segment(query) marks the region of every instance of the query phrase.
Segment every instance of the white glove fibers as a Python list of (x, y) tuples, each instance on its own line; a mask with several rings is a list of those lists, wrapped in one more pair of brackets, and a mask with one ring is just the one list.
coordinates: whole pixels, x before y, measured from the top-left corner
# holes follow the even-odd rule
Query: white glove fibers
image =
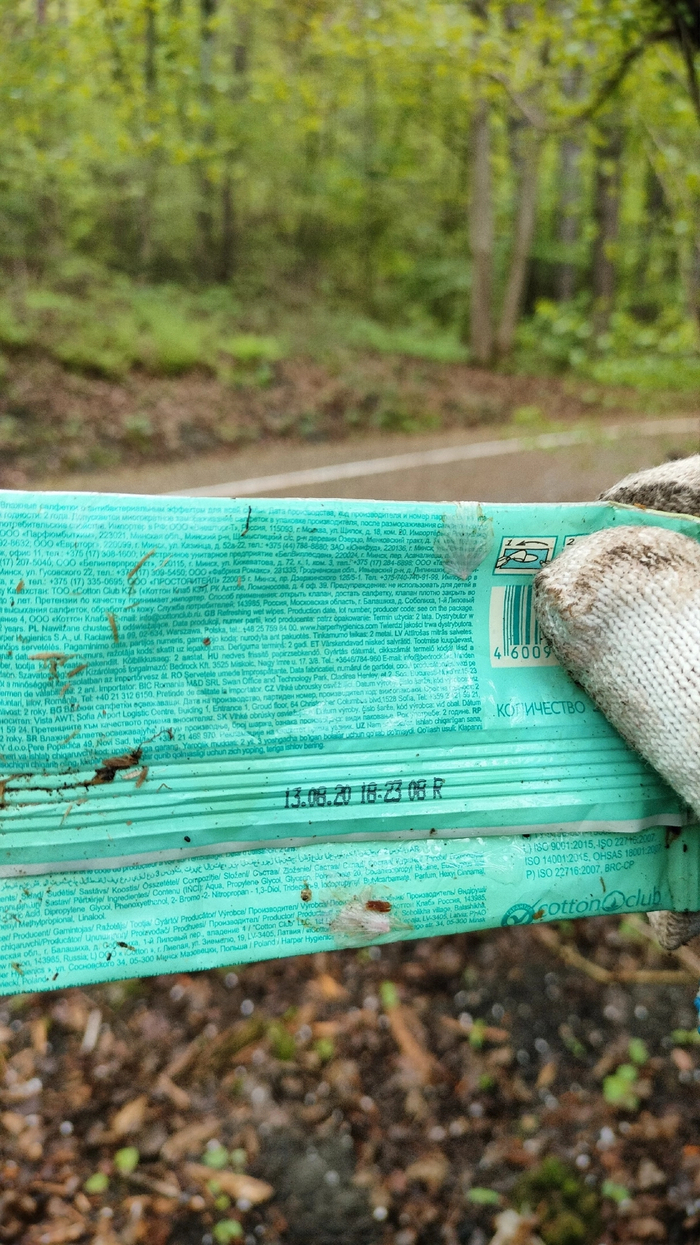
[[(690, 538), (662, 528), (627, 526), (607, 529), (575, 544), (540, 573), (535, 582), (536, 606), (540, 622), (559, 659), (621, 733), (688, 802), (700, 819), (700, 546)], [(691, 513), (700, 511), (700, 456), (629, 477), (604, 495), (606, 499), (635, 502), (659, 509)], [(649, 917), (660, 943), (670, 950), (700, 932), (700, 914), (651, 913)]]

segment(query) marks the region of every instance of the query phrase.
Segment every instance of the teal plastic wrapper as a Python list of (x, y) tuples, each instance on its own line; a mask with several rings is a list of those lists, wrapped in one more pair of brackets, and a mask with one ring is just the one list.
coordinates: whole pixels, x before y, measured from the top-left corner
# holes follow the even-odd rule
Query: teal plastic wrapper
[(240, 500), (56, 494), (0, 494), (3, 547), (0, 822), (1, 991), (32, 990), (491, 926), (603, 913), (698, 906), (698, 836), (681, 801), (627, 746), (556, 662), (533, 616), (532, 578), (570, 542), (609, 524), (661, 523), (698, 538), (698, 521), (611, 505), (529, 506), (428, 505), (335, 500)]

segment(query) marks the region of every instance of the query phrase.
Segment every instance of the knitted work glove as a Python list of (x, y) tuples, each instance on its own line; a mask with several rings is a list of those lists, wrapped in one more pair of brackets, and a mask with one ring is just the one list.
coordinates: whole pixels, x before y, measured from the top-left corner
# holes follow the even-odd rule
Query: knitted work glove
[[(574, 544), (538, 575), (535, 584), (536, 607), (541, 627), (551, 641), (557, 657), (629, 743), (667, 780), (700, 817), (700, 546), (690, 537), (660, 528), (627, 526), (606, 529)], [(632, 475), (601, 495), (601, 499), (700, 516), (700, 459), (699, 455)], [(648, 914), (658, 942), (669, 951), (700, 933), (700, 912), (672, 913), (660, 912)]]

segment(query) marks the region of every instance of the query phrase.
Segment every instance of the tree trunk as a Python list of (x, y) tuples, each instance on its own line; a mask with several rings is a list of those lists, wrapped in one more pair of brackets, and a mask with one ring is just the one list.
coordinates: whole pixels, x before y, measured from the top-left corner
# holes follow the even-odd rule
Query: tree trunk
[(621, 160), (623, 145), (623, 132), (621, 126), (610, 118), (601, 123), (601, 142), (598, 150), (595, 178), (593, 214), (596, 227), (596, 234), (593, 252), (593, 291), (595, 303), (594, 315), (596, 327), (599, 332), (606, 328), (613, 308), (616, 284), (616, 245), (618, 236)]
[(145, 0), (145, 43), (144, 66), (144, 80), (147, 96), (151, 96), (154, 92), (156, 87), (156, 59), (157, 37), (155, 0)]
[[(571, 137), (565, 137), (561, 143), (560, 154), (559, 240), (566, 252), (573, 248), (578, 239), (579, 233), (578, 209), (580, 200), (580, 185), (579, 166), (581, 151), (579, 143)], [(576, 292), (576, 266), (569, 258), (565, 258), (560, 264), (557, 275), (557, 292), (559, 300), (563, 302), (570, 301)]]
[[(231, 146), (226, 154), (221, 190), (221, 226), (217, 280), (224, 282), (229, 281), (235, 272), (237, 262), (238, 242), (233, 166), (235, 157), (240, 155), (243, 143), (242, 128), (239, 120), (239, 132), (236, 146)], [(231, 90), (231, 102), (234, 109), (238, 110), (248, 91), (249, 42), (251, 35), (251, 24), (249, 18), (239, 16), (236, 23), (235, 39), (231, 52), (232, 85)]]
[(216, 275), (217, 280), (223, 283), (229, 281), (233, 274), (236, 264), (236, 227), (231, 170), (227, 167), (223, 180), (221, 194), (221, 244), (219, 250), (219, 263)]
[[(158, 176), (158, 157), (156, 151), (150, 149), (145, 156), (144, 186), (141, 204), (141, 230), (140, 263), (142, 271), (147, 271), (151, 265), (153, 254), (153, 206), (156, 200)], [(155, 0), (144, 0), (144, 57), (143, 66), (146, 107), (149, 124), (153, 124), (154, 100), (157, 84), (156, 58), (158, 35), (156, 20)]]
[[(205, 149), (211, 146), (214, 136), (214, 125), (211, 113), (213, 104), (212, 79), (212, 66), (214, 46), (214, 35), (212, 20), (216, 12), (216, 0), (199, 0), (200, 22), (200, 97), (204, 119), (201, 132), (202, 144)], [(207, 158), (205, 154), (198, 162), (197, 175), (199, 186), (199, 203), (197, 214), (200, 237), (200, 277), (207, 281), (211, 280), (216, 268), (214, 216), (214, 188), (207, 169)]]
[(363, 79), (362, 152), (362, 164), (364, 185), (361, 248), (361, 267), (364, 305), (368, 314), (372, 315), (376, 308), (376, 247), (378, 227), (378, 209), (376, 155), (376, 86), (373, 69), (366, 51)]
[(522, 306), (528, 260), (535, 229), (539, 164), (542, 144), (541, 139), (531, 128), (519, 136), (520, 183), (513, 245), (497, 337), (498, 354), (505, 356), (511, 351)]
[(470, 345), (474, 362), (486, 367), (492, 360), (493, 348), (492, 298), (494, 255), (494, 214), (491, 163), (489, 105), (485, 99), (478, 99), (472, 123), (472, 179), (469, 228), (472, 270), (470, 310)]
[(695, 322), (700, 330), (700, 232), (696, 231), (694, 236), (688, 239), (687, 247), (680, 253), (680, 273), (684, 288), (687, 313)]

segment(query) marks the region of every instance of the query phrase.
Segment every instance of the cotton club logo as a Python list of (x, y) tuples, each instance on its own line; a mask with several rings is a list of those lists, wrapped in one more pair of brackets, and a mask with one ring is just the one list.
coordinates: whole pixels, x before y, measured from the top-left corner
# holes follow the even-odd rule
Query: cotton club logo
[(501, 921), (501, 926), (509, 926), (529, 924), (533, 922), (535, 910), (532, 906), (524, 903), (517, 903), (507, 910)]

